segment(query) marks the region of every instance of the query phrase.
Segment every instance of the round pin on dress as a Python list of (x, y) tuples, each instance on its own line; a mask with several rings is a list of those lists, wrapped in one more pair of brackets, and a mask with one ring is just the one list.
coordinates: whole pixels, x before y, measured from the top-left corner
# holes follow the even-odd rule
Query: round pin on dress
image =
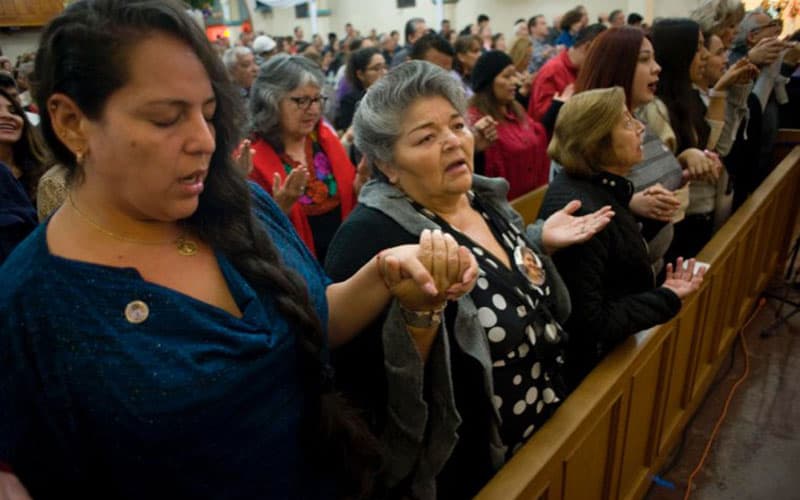
[(146, 303), (140, 300), (135, 300), (126, 305), (125, 312), (125, 316), (128, 322), (135, 324), (139, 324), (147, 320), (149, 316), (149, 308)]

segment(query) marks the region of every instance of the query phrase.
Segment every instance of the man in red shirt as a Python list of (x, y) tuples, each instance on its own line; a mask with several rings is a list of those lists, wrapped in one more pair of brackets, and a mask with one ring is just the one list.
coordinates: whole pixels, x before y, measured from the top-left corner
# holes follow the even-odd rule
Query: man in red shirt
[(540, 121), (549, 108), (554, 96), (561, 93), (566, 87), (576, 81), (578, 72), (595, 37), (607, 28), (601, 24), (592, 24), (582, 29), (578, 34), (574, 45), (550, 60), (542, 66), (534, 81), (531, 98), (529, 102), (528, 113), (534, 120)]

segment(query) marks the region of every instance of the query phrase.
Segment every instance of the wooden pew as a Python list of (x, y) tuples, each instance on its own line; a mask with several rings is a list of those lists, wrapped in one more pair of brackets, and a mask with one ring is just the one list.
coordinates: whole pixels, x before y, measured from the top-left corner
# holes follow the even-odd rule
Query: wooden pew
[(534, 190), (511, 201), (511, 205), (517, 212), (521, 214), (526, 224), (529, 224), (535, 221), (544, 199), (545, 194), (547, 190), (547, 184)]
[(0, 0), (0, 26), (5, 27), (39, 27), (45, 25), (56, 15), (63, 11), (65, 2), (62, 0)]
[(477, 498), (490, 500), (531, 499), (558, 500), (641, 499), (649, 488), (652, 476), (665, 464), (692, 415), (696, 412), (720, 367), (729, 353), (737, 333), (743, 325), (768, 281), (783, 264), (797, 220), (800, 191), (800, 149), (798, 145), (793, 150), (705, 247), (697, 258), (711, 264), (701, 289), (685, 302), (679, 315), (668, 323), (636, 335), (618, 347), (590, 374), (554, 415), (481, 491)]

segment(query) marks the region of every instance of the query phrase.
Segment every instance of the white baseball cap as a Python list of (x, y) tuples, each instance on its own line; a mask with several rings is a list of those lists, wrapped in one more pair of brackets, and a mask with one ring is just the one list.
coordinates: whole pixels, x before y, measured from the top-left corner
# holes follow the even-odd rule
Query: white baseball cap
[(257, 54), (268, 52), (274, 50), (277, 44), (272, 38), (266, 35), (259, 35), (254, 39), (252, 46), (253, 51)]

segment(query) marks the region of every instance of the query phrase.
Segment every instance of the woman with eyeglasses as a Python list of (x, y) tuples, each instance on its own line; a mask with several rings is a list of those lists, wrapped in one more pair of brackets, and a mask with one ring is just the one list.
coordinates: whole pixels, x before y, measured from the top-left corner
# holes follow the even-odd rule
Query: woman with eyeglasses
[(267, 190), (290, 219), (301, 238), (320, 262), (324, 261), (329, 243), (342, 221), (352, 211), (361, 180), (333, 128), (321, 119), (325, 98), (322, 94), (324, 76), (317, 65), (310, 60), (301, 56), (272, 58), (263, 65), (251, 90), (250, 111), (250, 125), (253, 136), (253, 168), (249, 177)]
[(665, 280), (657, 287), (648, 250), (640, 225), (629, 208), (634, 189), (633, 184), (626, 176), (644, 159), (643, 146), (645, 125), (630, 114), (625, 91), (620, 87), (582, 91), (572, 96), (560, 110), (548, 151), (549, 156), (564, 168), (550, 183), (538, 217), (548, 217), (560, 210), (564, 202), (577, 198), (583, 203), (576, 213), (583, 215), (604, 206), (610, 206), (615, 215), (606, 228), (584, 243), (565, 248), (554, 255), (553, 259), (568, 289), (572, 311), (564, 327), (570, 334), (566, 347), (565, 376), (570, 389), (574, 389), (591, 370), (620, 343), (633, 334), (668, 321), (680, 311), (682, 300), (699, 288), (705, 270), (696, 271), (693, 258), (684, 266), (682, 257), (666, 265)]
[(371, 85), (387, 73), (387, 63), (378, 47), (367, 47), (352, 53), (347, 64), (345, 75), (352, 88), (342, 99), (333, 124), (337, 130), (343, 133), (349, 129), (358, 103)]

